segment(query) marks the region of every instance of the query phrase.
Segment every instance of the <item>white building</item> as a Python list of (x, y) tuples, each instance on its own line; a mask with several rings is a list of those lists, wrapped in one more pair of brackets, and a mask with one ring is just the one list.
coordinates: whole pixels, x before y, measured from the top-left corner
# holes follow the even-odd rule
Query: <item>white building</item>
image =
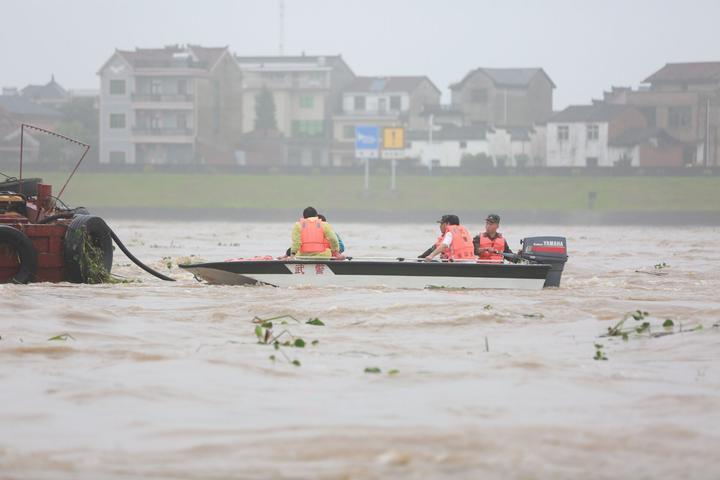
[(440, 102), (441, 92), (427, 76), (391, 76), (389, 77), (358, 77), (344, 89), (342, 96), (342, 111), (333, 117), (334, 140), (333, 157), (333, 165), (346, 165), (354, 162), (354, 148), (355, 130), (357, 126), (371, 125), (379, 127), (403, 127), (407, 130), (416, 130), (427, 129), (428, 117), (422, 113), (427, 106), (439, 106)]
[(418, 160), (421, 164), (430, 168), (435, 167), (458, 167), (462, 165), (463, 157), (481, 155), (489, 156), (489, 143), (487, 137), (488, 133), (483, 127), (463, 127), (451, 128), (447, 127), (437, 131), (413, 131), (408, 134), (408, 156)]
[(553, 116), (547, 123), (546, 140), (547, 153), (546, 158), (547, 166), (560, 167), (613, 166), (617, 159), (610, 153), (610, 142), (628, 129), (646, 127), (646, 120), (640, 111), (628, 106), (599, 103), (594, 105), (571, 106)]
[(100, 163), (141, 164), (191, 163), (195, 161), (228, 162), (233, 158), (232, 137), (240, 132), (240, 97), (236, 92), (240, 86), (239, 69), (227, 47), (214, 48), (175, 45), (157, 49), (116, 50), (99, 71), (100, 81)]

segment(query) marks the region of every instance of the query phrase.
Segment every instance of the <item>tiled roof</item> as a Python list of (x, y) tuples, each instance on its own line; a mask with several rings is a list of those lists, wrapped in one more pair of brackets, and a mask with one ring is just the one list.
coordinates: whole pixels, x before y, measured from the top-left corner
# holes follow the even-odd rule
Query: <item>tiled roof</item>
[(62, 86), (55, 81), (54, 76), (52, 76), (50, 82), (44, 85), (29, 85), (22, 89), (22, 96), (32, 99), (63, 99), (67, 97), (68, 93)]
[(469, 72), (461, 81), (451, 85), (450, 88), (453, 89), (462, 88), (467, 80), (478, 73), (482, 73), (486, 75), (498, 86), (517, 88), (524, 88), (528, 86), (537, 73), (545, 76), (553, 87), (556, 86), (542, 68), (489, 68), (481, 67)]
[(0, 95), (0, 109), (4, 110), (9, 116), (18, 115), (22, 115), (41, 116), (57, 118), (62, 116), (62, 114), (56, 110), (37, 104), (24, 97), (17, 95)]
[(648, 127), (644, 128), (634, 128), (626, 130), (614, 138), (610, 139), (609, 144), (613, 146), (622, 146), (629, 147), (638, 145), (646, 142), (654, 138), (658, 139), (659, 142), (664, 144), (681, 143), (678, 139), (674, 138), (663, 129), (655, 127)]
[(420, 85), (423, 81), (427, 81), (434, 88), (440, 93), (437, 88), (427, 76), (388, 76), (386, 77), (379, 76), (375, 77), (358, 77), (345, 88), (346, 92), (411, 92)]
[[(458, 127), (448, 125), (443, 128), (432, 133), (433, 141), (455, 141), (478, 140), (484, 140), (487, 136), (487, 129), (483, 127)], [(427, 141), (429, 136), (427, 130), (408, 131), (408, 140)]]
[(134, 68), (161, 68), (184, 67), (204, 69), (210, 69), (227, 49), (227, 47), (204, 47), (196, 45), (189, 45), (185, 46), (177, 45), (172, 45), (161, 48), (137, 48), (132, 51), (128, 51), (118, 50), (117, 53), (123, 57)]
[(292, 64), (297, 63), (310, 63), (315, 64), (324, 62), (331, 63), (342, 60), (341, 55), (320, 55), (278, 56), (244, 56), (236, 55), (236, 58), (239, 63), (266, 64), (288, 63)]
[(645, 78), (644, 83), (673, 83), (696, 82), (716, 82), (720, 81), (720, 62), (700, 62), (696, 63), (669, 63), (646, 79)]
[(554, 123), (576, 123), (599, 122), (608, 122), (616, 116), (631, 107), (625, 105), (621, 105), (600, 103), (593, 105), (576, 105), (570, 106), (551, 117), (547, 122)]

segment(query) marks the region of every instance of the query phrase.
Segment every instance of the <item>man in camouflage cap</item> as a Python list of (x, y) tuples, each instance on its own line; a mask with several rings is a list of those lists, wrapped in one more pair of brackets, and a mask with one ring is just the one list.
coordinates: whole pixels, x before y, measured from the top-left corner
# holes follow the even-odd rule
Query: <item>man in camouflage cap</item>
[(487, 216), (485, 223), (485, 231), (474, 238), (473, 242), (475, 246), (475, 253), (482, 260), (501, 263), (504, 258), (503, 254), (511, 254), (513, 253), (509, 247), (507, 242), (500, 232), (497, 231), (500, 223), (500, 216), (496, 214), (491, 214)]

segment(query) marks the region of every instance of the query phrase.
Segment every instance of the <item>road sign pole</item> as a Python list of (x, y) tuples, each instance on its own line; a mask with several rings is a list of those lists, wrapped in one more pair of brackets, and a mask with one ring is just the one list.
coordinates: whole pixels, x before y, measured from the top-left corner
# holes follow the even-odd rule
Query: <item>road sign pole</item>
[(391, 161), (391, 184), (390, 189), (393, 193), (396, 189), (396, 160), (394, 157)]
[(369, 191), (369, 158), (365, 158), (365, 170), (364, 185), (364, 189), (367, 194)]

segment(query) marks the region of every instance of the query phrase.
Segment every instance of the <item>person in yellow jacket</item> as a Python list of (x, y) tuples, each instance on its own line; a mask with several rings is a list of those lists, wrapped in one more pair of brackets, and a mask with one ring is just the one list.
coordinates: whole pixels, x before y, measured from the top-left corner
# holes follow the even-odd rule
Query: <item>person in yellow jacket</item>
[(316, 209), (312, 207), (306, 207), (303, 212), (303, 218), (296, 222), (293, 228), (292, 237), (291, 255), (298, 256), (325, 257), (337, 257), (339, 254), (339, 244), (337, 236), (330, 225), (319, 218)]

